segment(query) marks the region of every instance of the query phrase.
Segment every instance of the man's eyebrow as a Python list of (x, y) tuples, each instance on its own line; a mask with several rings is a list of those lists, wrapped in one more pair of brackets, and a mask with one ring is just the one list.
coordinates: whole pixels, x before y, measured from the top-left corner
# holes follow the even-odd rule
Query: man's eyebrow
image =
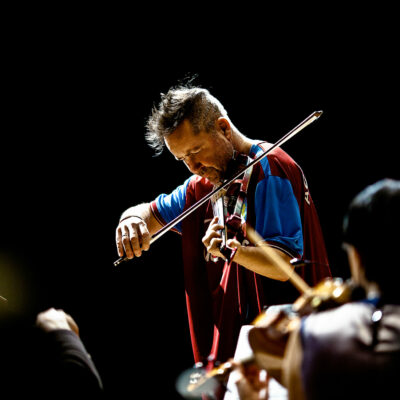
[(197, 145), (187, 151), (182, 157), (179, 157), (175, 156), (175, 160), (176, 159), (180, 161), (183, 160), (188, 156), (193, 153), (199, 150), (200, 150), (201, 146), (202, 145)]

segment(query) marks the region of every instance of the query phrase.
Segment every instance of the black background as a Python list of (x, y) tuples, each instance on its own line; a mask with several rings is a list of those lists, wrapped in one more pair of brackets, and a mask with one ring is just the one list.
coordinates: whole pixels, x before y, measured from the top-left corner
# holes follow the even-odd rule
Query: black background
[(152, 199), (161, 192), (169, 192), (186, 178), (189, 172), (166, 153), (156, 158), (143, 139), (144, 123), (160, 94), (189, 75), (198, 74), (195, 82), (209, 89), (225, 106), (234, 125), (247, 136), (274, 142), (314, 111), (324, 110), (322, 117), (283, 146), (302, 167), (318, 210), (334, 276), (348, 277), (347, 265), (341, 249), (341, 220), (349, 201), (365, 186), (385, 177), (400, 178), (397, 158), (398, 110), (399, 81), (390, 25), (378, 37), (372, 25), (351, 30), (352, 20), (336, 20), (326, 27), (328, 14), (316, 15), (317, 25), (305, 35), (302, 25), (288, 33), (286, 24), (268, 30), (258, 21), (257, 30), (244, 30), (238, 20), (221, 23), (214, 16), (202, 21), (204, 26), (214, 26), (215, 30), (195, 38), (193, 32), (199, 25), (161, 19), (156, 33), (154, 20), (136, 30), (132, 27), (148, 14), (130, 14), (128, 21), (104, 10), (100, 17), (87, 12), (83, 19), (78, 11), (65, 19), (57, 12), (49, 19), (31, 20), (29, 10), (25, 10), (22, 21), (20, 12), (12, 13), (12, 22), (4, 32), (2, 91), (1, 201), (0, 216), (0, 293), (9, 299), (8, 308), (33, 314), (51, 306), (64, 309), (75, 318), (81, 329), (81, 336), (94, 359), (108, 391), (133, 394), (148, 388), (148, 398), (179, 398), (174, 389), (175, 377), (192, 363), (182, 278), (179, 237), (172, 233), (165, 235), (141, 258), (114, 269), (113, 262), (117, 257), (114, 241), (115, 229), (120, 214), (129, 206)]

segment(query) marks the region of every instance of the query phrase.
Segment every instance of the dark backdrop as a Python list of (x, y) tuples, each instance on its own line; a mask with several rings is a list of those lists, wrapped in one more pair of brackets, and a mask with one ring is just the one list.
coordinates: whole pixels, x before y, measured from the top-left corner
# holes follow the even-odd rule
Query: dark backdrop
[(230, 48), (213, 46), (214, 54), (206, 53), (207, 44), (200, 41), (185, 49), (196, 55), (190, 63), (181, 49), (171, 48), (164, 54), (140, 51), (138, 38), (133, 39), (89, 31), (84, 35), (71, 35), (67, 32), (44, 32), (39, 28), (28, 32), (13, 31), (7, 43), (6, 72), (3, 76), (4, 92), (1, 157), (0, 293), (9, 299), (8, 307), (32, 314), (51, 306), (62, 308), (74, 316), (81, 329), (81, 336), (98, 367), (108, 390), (133, 393), (151, 387), (151, 397), (179, 398), (173, 386), (177, 375), (192, 364), (182, 279), (179, 237), (172, 233), (165, 235), (141, 258), (114, 269), (113, 262), (117, 257), (114, 241), (115, 229), (120, 213), (129, 206), (152, 199), (161, 192), (169, 192), (188, 176), (188, 171), (167, 153), (155, 158), (143, 139), (144, 124), (153, 104), (159, 102), (159, 95), (188, 74), (198, 74), (197, 83), (207, 88), (223, 102), (235, 126), (245, 135), (274, 142), (315, 110), (324, 110), (322, 117), (283, 146), (302, 167), (318, 210), (334, 276), (348, 277), (347, 265), (341, 249), (341, 225), (344, 212), (352, 197), (367, 185), (385, 177), (400, 178), (397, 157), (398, 110), (396, 65), (391, 51), (377, 47), (373, 54), (379, 60), (372, 66), (370, 51), (343, 40), (339, 46), (334, 42), (311, 51), (308, 42), (287, 43), (278, 50), (259, 38), (265, 46)]

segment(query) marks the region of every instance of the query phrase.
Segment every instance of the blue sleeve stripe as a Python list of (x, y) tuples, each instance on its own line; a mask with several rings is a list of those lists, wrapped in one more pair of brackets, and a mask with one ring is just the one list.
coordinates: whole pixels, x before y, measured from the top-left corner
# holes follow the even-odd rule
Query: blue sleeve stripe
[[(155, 199), (156, 203), (157, 209), (163, 219), (166, 223), (170, 222), (180, 215), (183, 211), (185, 206), (186, 200), (186, 193), (187, 187), (190, 181), (191, 177), (190, 177), (181, 185), (177, 187), (174, 191), (169, 194), (161, 194)], [(178, 223), (174, 228), (180, 232), (182, 232), (181, 223)]]
[(256, 224), (255, 228), (260, 235), (267, 241), (272, 241), (276, 243), (281, 243), (284, 247), (293, 251), (294, 255), (303, 255), (303, 241), (301, 217), (299, 207), (290, 182), (288, 179), (270, 175), (267, 176), (257, 184), (255, 196), (255, 204)]

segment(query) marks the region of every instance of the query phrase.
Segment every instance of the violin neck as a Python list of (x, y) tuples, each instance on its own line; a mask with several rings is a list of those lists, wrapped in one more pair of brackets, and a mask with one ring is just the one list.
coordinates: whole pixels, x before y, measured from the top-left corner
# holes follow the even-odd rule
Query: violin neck
[(221, 191), (221, 192), (216, 195), (218, 196), (213, 197), (211, 201), (213, 209), (213, 213), (215, 217), (218, 217), (218, 220), (219, 224), (224, 226), (224, 228), (220, 231), (222, 240), (221, 247), (226, 247), (227, 235), (227, 230), (225, 225), (226, 215), (224, 201), (224, 195), (225, 191)]

